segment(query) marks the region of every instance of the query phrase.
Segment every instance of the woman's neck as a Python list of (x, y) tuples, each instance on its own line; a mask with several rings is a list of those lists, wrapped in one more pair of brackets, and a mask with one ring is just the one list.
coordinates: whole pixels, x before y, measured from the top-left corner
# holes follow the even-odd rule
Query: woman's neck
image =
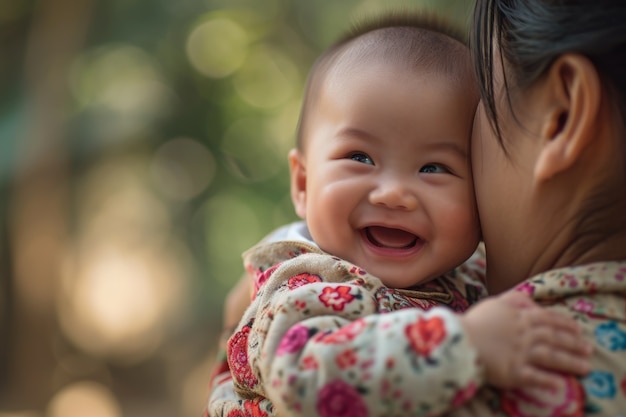
[[(626, 192), (614, 192), (622, 187), (615, 184), (608, 186), (605, 177), (602, 188), (598, 182), (594, 184), (581, 180), (573, 184), (557, 184), (546, 192), (538, 196), (530, 209), (530, 218), (534, 219), (525, 236), (518, 236), (519, 244), (512, 248), (514, 253), (501, 253), (496, 249), (490, 258), (489, 246), (487, 244), (487, 280), (490, 294), (504, 291), (533, 276), (554, 269), (605, 261), (626, 260)], [(564, 189), (570, 189), (568, 193), (557, 194)], [(626, 183), (621, 189), (626, 190)], [(497, 255), (501, 259), (494, 259)]]

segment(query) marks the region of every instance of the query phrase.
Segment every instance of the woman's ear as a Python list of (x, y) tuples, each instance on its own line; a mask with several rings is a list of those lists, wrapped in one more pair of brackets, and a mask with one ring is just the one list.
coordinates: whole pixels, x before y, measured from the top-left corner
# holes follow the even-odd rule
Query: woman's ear
[(302, 219), (306, 219), (306, 168), (304, 160), (304, 155), (297, 149), (292, 149), (288, 155), (290, 171), (290, 188), (292, 201), (297, 215)]
[(547, 110), (541, 126), (541, 134), (543, 141), (534, 169), (535, 181), (542, 182), (548, 180), (574, 165), (583, 154), (584, 150), (594, 141), (597, 130), (598, 114), (602, 94), (600, 78), (593, 64), (584, 56), (577, 54), (563, 54), (551, 66), (542, 85)]

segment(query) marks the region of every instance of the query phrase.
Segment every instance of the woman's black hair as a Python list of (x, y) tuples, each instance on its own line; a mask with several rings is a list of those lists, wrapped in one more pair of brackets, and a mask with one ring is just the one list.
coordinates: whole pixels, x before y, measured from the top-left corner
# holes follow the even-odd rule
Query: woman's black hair
[[(565, 53), (578, 53), (585, 56), (593, 63), (601, 78), (605, 90), (612, 95), (621, 112), (622, 118), (626, 120), (626, 0), (476, 0), (473, 23), (470, 35), (470, 45), (481, 96), (486, 113), (500, 141), (502, 141), (496, 110), (496, 94), (493, 81), (494, 58), (499, 57), (504, 69), (504, 87), (507, 101), (511, 107), (511, 88), (524, 89), (542, 76), (559, 56)], [(494, 45), (498, 48), (499, 54), (494, 54)]]

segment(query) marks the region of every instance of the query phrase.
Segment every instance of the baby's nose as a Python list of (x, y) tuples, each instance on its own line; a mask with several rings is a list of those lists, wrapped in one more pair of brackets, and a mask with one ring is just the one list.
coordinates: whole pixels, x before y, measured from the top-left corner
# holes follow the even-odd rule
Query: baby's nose
[(381, 184), (370, 192), (369, 200), (372, 205), (384, 206), (391, 209), (402, 210), (415, 210), (418, 205), (418, 200), (416, 195), (407, 182), (399, 179), (398, 180), (388, 181)]

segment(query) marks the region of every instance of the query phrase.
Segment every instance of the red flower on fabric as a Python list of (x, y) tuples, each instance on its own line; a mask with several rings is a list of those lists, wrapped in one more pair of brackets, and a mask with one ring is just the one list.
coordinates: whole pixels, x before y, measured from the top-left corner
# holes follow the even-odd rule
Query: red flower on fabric
[(339, 344), (346, 343), (352, 340), (362, 332), (365, 327), (365, 323), (363, 319), (359, 319), (333, 332), (327, 333), (322, 332), (317, 334), (314, 340), (321, 343), (330, 344)]
[(356, 266), (352, 266), (349, 271), (351, 273), (355, 275), (365, 275), (367, 272), (364, 270)]
[(311, 355), (307, 356), (302, 359), (302, 368), (305, 369), (318, 369), (318, 363), (315, 357)]
[(272, 266), (264, 271), (262, 270), (257, 270), (255, 274), (255, 292), (259, 290), (259, 289), (272, 275), (275, 271), (281, 264), (279, 263), (277, 264)]
[(347, 303), (351, 302), (355, 297), (354, 295), (350, 294), (351, 287), (339, 285), (340, 286), (329, 286), (324, 288), (322, 292), (319, 296), (320, 301), (327, 307), (331, 307), (334, 311), (342, 311)]
[(243, 411), (237, 409), (230, 411), (227, 415), (227, 417), (247, 417), (245, 413)]
[(368, 415), (368, 411), (365, 404), (358, 391), (352, 386), (340, 380), (336, 380), (323, 386), (318, 393), (317, 411), (321, 417), (364, 417)]
[(301, 273), (293, 276), (288, 279), (287, 283), (289, 289), (294, 289), (308, 284), (322, 281), (321, 277), (317, 275), (305, 273)]
[(433, 350), (439, 346), (446, 336), (446, 331), (443, 320), (439, 317), (434, 317), (427, 319), (419, 317), (417, 321), (405, 327), (405, 334), (409, 341), (410, 345), (414, 351), (423, 356), (430, 356)]
[(506, 390), (501, 393), (501, 398), (502, 410), (508, 415), (519, 417), (548, 416), (571, 417), (584, 417), (585, 394), (584, 390), (580, 382), (574, 376), (563, 376), (559, 383), (559, 388), (550, 390), (531, 388)]
[(250, 401), (245, 401), (244, 406), (246, 412), (246, 416), (255, 417), (266, 417), (269, 415), (265, 411), (260, 408), (260, 402), (264, 398), (257, 398)]
[(357, 356), (355, 352), (351, 349), (346, 349), (336, 356), (335, 360), (339, 368), (343, 370), (356, 364), (357, 360)]
[(249, 365), (247, 352), (248, 338), (251, 328), (246, 326), (236, 333), (228, 340), (227, 349), (228, 362), (234, 379), (241, 385), (248, 388), (252, 388), (257, 385), (258, 381), (254, 375)]
[(463, 388), (457, 390), (452, 401), (452, 407), (458, 407), (465, 403), (474, 397), (477, 391), (477, 387), (475, 383), (471, 382), (470, 384)]

